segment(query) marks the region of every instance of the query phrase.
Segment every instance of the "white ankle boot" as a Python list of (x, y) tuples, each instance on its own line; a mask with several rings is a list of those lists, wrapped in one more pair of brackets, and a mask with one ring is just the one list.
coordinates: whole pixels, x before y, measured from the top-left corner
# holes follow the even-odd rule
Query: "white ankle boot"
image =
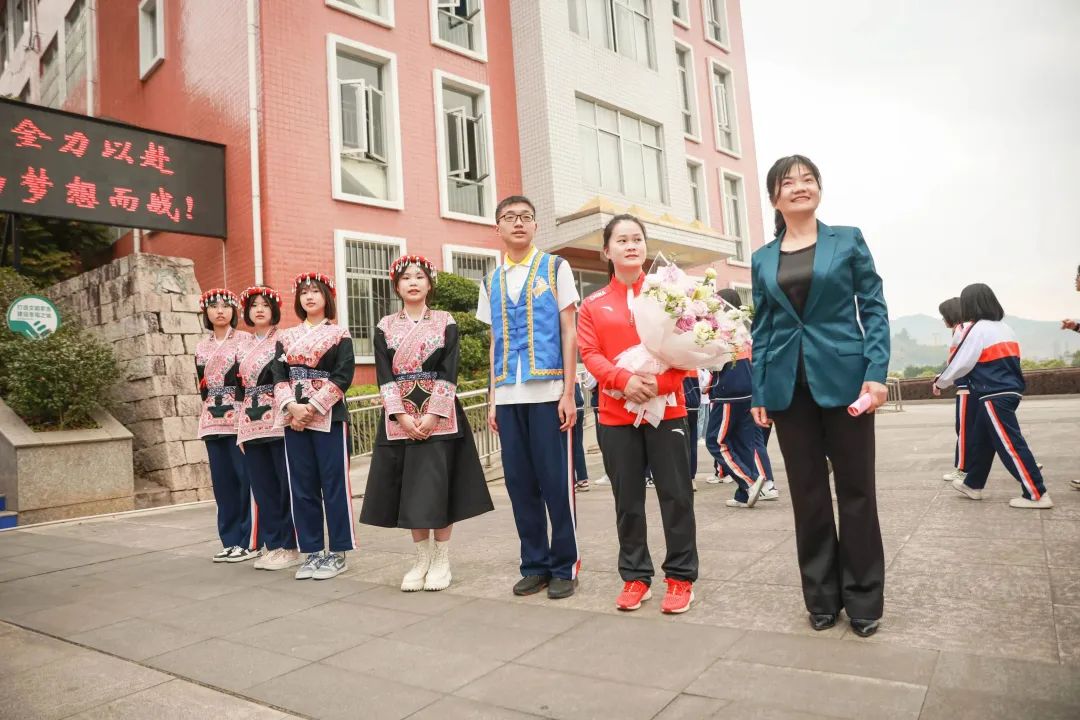
[(449, 541), (435, 541), (434, 546), (434, 551), (423, 587), (424, 591), (438, 591), (447, 588), (451, 581), (451, 573), (448, 552)]
[(432, 561), (432, 551), (430, 538), (415, 543), (416, 555), (413, 567), (404, 576), (401, 586), (401, 590), (407, 592), (419, 591), (425, 589), (425, 579)]

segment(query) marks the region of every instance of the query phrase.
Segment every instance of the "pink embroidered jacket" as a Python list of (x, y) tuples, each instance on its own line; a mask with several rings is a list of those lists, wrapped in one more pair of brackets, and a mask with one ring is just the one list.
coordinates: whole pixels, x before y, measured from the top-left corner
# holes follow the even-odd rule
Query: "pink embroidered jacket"
[(274, 439), (283, 437), (283, 428), (278, 416), (279, 412), (274, 401), (274, 388), (272, 362), (284, 350), (280, 341), (283, 334), (273, 327), (263, 339), (253, 335), (242, 341), (238, 349), (239, 366), (238, 370), (239, 384), (237, 411), (237, 444), (264, 439)]
[(196, 348), (195, 359), (199, 390), (203, 403), (198, 425), (198, 438), (236, 434), (236, 401), (238, 378), (238, 363), (237, 353), (241, 344), (251, 337), (247, 332), (231, 329), (223, 341), (216, 340), (212, 334), (200, 341)]
[(343, 398), (351, 384), (355, 365), (355, 359), (352, 340), (346, 328), (325, 321), (313, 326), (304, 323), (283, 333), (280, 340), (282, 351), (272, 364), (274, 387), (274, 403), (279, 411), (278, 423), (284, 426), (286, 406), (292, 402), (311, 405), (316, 415), (306, 429), (328, 432), (333, 422), (344, 422), (349, 419)]
[(456, 399), (456, 384), (459, 355), (457, 326), (449, 312), (427, 309), (419, 321), (413, 322), (403, 310), (382, 318), (377, 326), (374, 341), (376, 373), (384, 408), (384, 421), (379, 441), (411, 441), (394, 417), (405, 412), (418, 421), (425, 414), (433, 414), (439, 418), (431, 436), (458, 436), (462, 430), (459, 424)]

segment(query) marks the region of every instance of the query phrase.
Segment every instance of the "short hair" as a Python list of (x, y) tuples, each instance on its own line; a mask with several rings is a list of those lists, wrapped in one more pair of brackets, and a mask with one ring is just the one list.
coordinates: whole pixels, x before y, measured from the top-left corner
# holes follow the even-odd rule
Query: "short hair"
[(964, 288), (960, 295), (962, 319), (967, 322), (975, 322), (981, 320), (1001, 321), (1004, 317), (1004, 310), (990, 287), (982, 283), (975, 283)]
[(742, 307), (744, 303), (736, 290), (731, 288), (722, 288), (718, 293), (721, 299), (730, 304), (736, 308)]
[[(430, 304), (436, 299), (436, 283), (427, 267), (421, 264), (411, 263), (410, 264), (420, 269), (429, 282), (429, 290), (426, 296), (426, 302)], [(400, 274), (392, 278), (392, 290), (402, 301), (403, 299), (398, 289), (398, 285), (400, 279)], [(400, 271), (403, 273), (407, 266)]]
[(526, 197), (522, 195), (511, 195), (502, 199), (497, 205), (495, 211), (495, 219), (497, 220), (502, 214), (506, 207), (516, 204), (527, 204), (535, 216), (536, 212), (535, 205)]
[(296, 287), (294, 299), (294, 310), (297, 316), (302, 320), (307, 320), (307, 314), (301, 304), (300, 297), (306, 284), (310, 284), (318, 288), (324, 298), (325, 304), (324, 314), (327, 319), (332, 320), (336, 320), (336, 305), (333, 293), (327, 285), (318, 279), (312, 278), (304, 282)]
[(961, 307), (961, 301), (959, 297), (953, 297), (942, 302), (939, 306), (939, 312), (945, 323), (951, 328), (955, 327), (963, 322)]
[[(210, 320), (208, 315), (209, 307), (206, 307), (202, 312), (203, 325), (205, 329), (212, 331), (214, 330), (213, 324)], [(230, 323), (230, 327), (235, 328), (237, 327), (239, 317), (238, 308), (230, 304), (226, 304), (233, 310)]]
[(254, 325), (250, 315), (252, 304), (256, 297), (261, 297), (267, 302), (271, 310), (271, 325), (279, 325), (281, 318), (281, 313), (280, 306), (274, 298), (266, 294), (260, 293), (250, 297), (244, 305), (243, 318), (246, 325), (250, 327)]

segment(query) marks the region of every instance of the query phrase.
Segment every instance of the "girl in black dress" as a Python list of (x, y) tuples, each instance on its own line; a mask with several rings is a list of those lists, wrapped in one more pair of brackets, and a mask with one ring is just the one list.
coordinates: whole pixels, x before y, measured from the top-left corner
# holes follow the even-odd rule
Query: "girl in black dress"
[(414, 565), (403, 578), (402, 591), (443, 590), (452, 581), (447, 548), (454, 523), (494, 509), (470, 428), (456, 392), (459, 352), (457, 327), (449, 312), (428, 309), (427, 302), (434, 290), (437, 276), (433, 263), (420, 255), (401, 257), (391, 265), (390, 278), (405, 307), (399, 312), (382, 318), (375, 331), (374, 346), (377, 378), (384, 407), (359, 522), (376, 526), (410, 528), (417, 552)]

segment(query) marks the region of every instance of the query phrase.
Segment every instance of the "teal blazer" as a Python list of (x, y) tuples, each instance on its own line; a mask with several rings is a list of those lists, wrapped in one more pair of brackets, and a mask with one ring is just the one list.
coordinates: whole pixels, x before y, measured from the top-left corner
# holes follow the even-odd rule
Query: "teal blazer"
[(783, 234), (757, 250), (752, 257), (752, 289), (755, 312), (752, 329), (753, 345), (752, 405), (772, 411), (788, 409), (793, 396), (800, 350), (803, 354), (808, 385), (817, 404), (824, 408), (844, 407), (856, 401), (864, 381), (885, 383), (890, 356), (890, 330), (882, 283), (860, 229), (852, 227), (831, 227), (819, 221), (812, 282), (801, 319), (776, 280)]

